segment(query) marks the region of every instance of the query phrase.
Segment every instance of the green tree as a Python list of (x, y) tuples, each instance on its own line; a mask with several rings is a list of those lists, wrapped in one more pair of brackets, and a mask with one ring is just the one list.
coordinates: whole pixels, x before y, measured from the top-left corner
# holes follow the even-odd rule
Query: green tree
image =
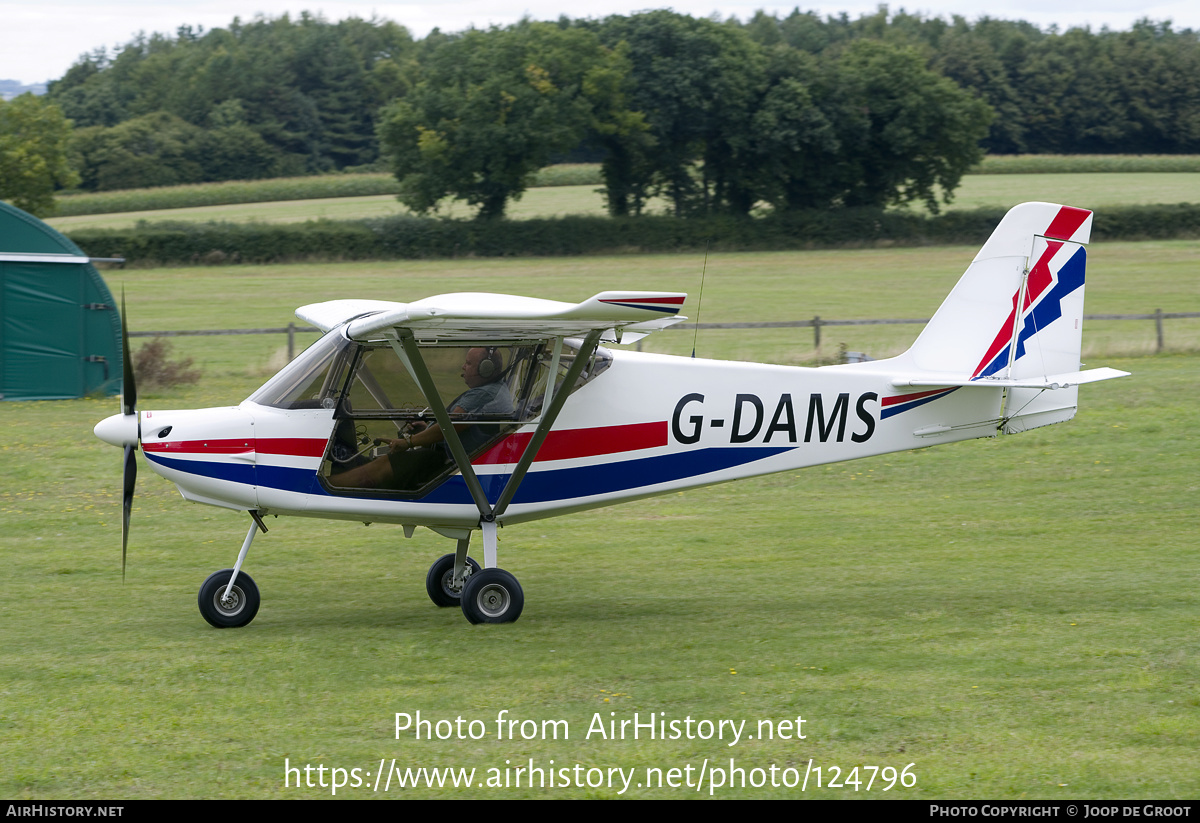
[(110, 190), (175, 185), (205, 181), (204, 163), (207, 149), (204, 130), (166, 112), (159, 112), (130, 120), (109, 129), (95, 127), (79, 130), (76, 136), (75, 147), (84, 187), (95, 190)]
[(405, 98), (390, 105), (381, 116), (380, 141), (402, 186), (401, 201), (420, 214), (430, 212), (448, 195), (478, 207), (478, 218), (501, 218), (510, 199), (519, 198), (537, 170), (547, 164), (554, 153), (574, 148), (596, 122), (598, 113), (613, 110), (612, 99), (598, 99), (615, 89), (610, 73), (620, 70), (620, 56), (601, 46), (595, 34), (582, 30), (526, 21), (506, 29), (472, 30), (440, 42), (428, 57), (420, 80)]
[(602, 36), (612, 47), (622, 43), (631, 65), (634, 86), (629, 95), (629, 108), (643, 113), (652, 142), (635, 133), (626, 147), (628, 156), (639, 162), (628, 162), (621, 168), (636, 179), (607, 177), (611, 211), (614, 187), (643, 196), (656, 190), (670, 198), (676, 216), (720, 212), (747, 213), (754, 200), (748, 188), (750, 130), (753, 108), (766, 83), (764, 51), (739, 27), (660, 10), (624, 17), (611, 17), (602, 22)]
[(68, 145), (72, 126), (57, 106), (27, 92), (8, 102), (0, 101), (0, 199), (8, 200), (19, 208), (39, 216), (51, 214), (55, 210), (54, 195), (56, 189), (75, 185), (79, 179), (68, 163)]
[[(332, 24), (317, 15), (301, 14), (298, 19), (257, 17), (248, 23), (235, 18), (228, 27), (202, 31), (182, 26), (174, 36), (159, 34), (138, 37), (111, 53), (101, 49), (80, 59), (48, 93), (80, 127), (114, 127), (161, 111), (207, 132), (219, 149), (224, 162), (202, 162), (207, 176), (215, 168), (228, 168), (226, 179), (264, 176), (264, 172), (294, 174), (365, 165), (377, 160), (376, 114), (381, 104), (407, 88), (416, 48), (408, 31), (395, 23), (352, 18)], [(240, 107), (241, 117), (233, 124), (221, 112), (229, 104)], [(240, 155), (235, 144), (242, 139), (250, 141)]]
[(918, 50), (864, 39), (850, 43), (838, 58), (826, 67), (821, 94), (829, 120), (834, 124), (840, 145), (834, 184), (840, 192), (835, 201), (846, 206), (878, 206), (920, 201), (936, 214), (940, 189), (943, 202), (949, 202), (964, 173), (983, 158), (979, 142), (986, 134), (993, 115), (987, 104), (927, 67)]
[(787, 48), (777, 48), (771, 52), (770, 82), (755, 112), (751, 126), (755, 191), (758, 197), (770, 203), (777, 210), (824, 208), (837, 202), (842, 192), (842, 183), (838, 171), (842, 144), (834, 124), (826, 110), (830, 106), (819, 83), (820, 71), (817, 57)]
[[(962, 17), (956, 17), (952, 28), (941, 38), (933, 66), (943, 74), (988, 103), (996, 115), (982, 144), (988, 151), (999, 153), (1018, 153), (1024, 150), (1024, 124), (1020, 99), (993, 39), (986, 36), (988, 27), (980, 26), (973, 29)], [(1021, 36), (1020, 32), (990, 26), (1010, 38)]]

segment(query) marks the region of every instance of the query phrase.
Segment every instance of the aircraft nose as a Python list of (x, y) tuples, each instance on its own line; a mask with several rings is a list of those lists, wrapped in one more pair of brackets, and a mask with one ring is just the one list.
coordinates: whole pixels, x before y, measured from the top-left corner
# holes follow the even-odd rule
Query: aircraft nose
[(94, 428), (95, 435), (103, 441), (115, 446), (138, 445), (138, 414), (115, 414), (101, 421)]

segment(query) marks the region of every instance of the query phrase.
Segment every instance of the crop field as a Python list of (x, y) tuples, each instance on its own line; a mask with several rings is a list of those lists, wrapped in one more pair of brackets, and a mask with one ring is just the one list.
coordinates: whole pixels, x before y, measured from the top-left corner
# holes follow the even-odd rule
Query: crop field
[[(1165, 203), (1200, 202), (1200, 172), (1084, 173), (995, 174), (966, 176), (948, 209), (973, 209), (986, 206), (1007, 207), (1023, 202), (1038, 200), (1075, 205), (1095, 210), (1107, 206)], [(47, 221), (61, 231), (85, 227), (116, 228), (133, 226), (140, 220), (156, 221), (175, 220), (247, 222), (300, 222), (317, 219), (348, 220), (407, 213), (393, 195), (368, 195), (351, 197), (306, 199), (59, 217)], [(515, 219), (575, 215), (605, 215), (603, 196), (598, 185), (568, 185), (531, 188), (521, 199), (509, 204), (508, 216)], [(438, 212), (444, 216), (466, 218), (474, 213), (464, 202), (447, 201)], [(665, 199), (652, 200), (647, 211), (664, 214), (669, 208)]]
[[(1195, 754), (1200, 743), (1200, 516), (1196, 442), (1200, 323), (1169, 320), (1167, 353), (1151, 357), (1153, 324), (1114, 320), (1085, 326), (1088, 365), (1122, 367), (1134, 376), (1084, 387), (1075, 421), (1022, 434), (791, 472), (502, 530), (499, 560), (525, 587), (526, 609), (516, 624), (478, 627), (428, 602), (423, 584), (427, 566), (454, 544), (430, 532), (301, 519), (270, 519), (245, 564), (264, 594), (258, 618), (242, 630), (212, 630), (196, 610), (196, 589), (211, 571), (231, 566), (249, 523), (244, 514), (189, 504), (142, 463), (135, 498), (127, 580), (120, 575), (120, 452), (92, 437), (91, 426), (118, 408), (116, 398), (0, 404), (0, 542), (10, 566), (0, 587), (0, 796), (12, 798), (575, 798), (592, 797), (1197, 798)], [(668, 256), (106, 271), (110, 288), (126, 290), (131, 330), (284, 326), (302, 303), (352, 296), (405, 300), (445, 291), (496, 291), (577, 301), (605, 288), (671, 288), (690, 292), (684, 313), (706, 322), (930, 316), (976, 250), (941, 248), (701, 256)], [(1200, 241), (1096, 245), (1089, 251), (1088, 313), (1200, 311), (1195, 267)], [(236, 404), (281, 365), (282, 336), (176, 338), (174, 355), (193, 358), (205, 377), (197, 386), (141, 391), (141, 409)], [(810, 329), (700, 332), (698, 355), (804, 364), (832, 359), (841, 345), (880, 357), (907, 346), (919, 326), (827, 328), (822, 351), (813, 351)], [(693, 334), (669, 330), (646, 339), (648, 350), (690, 353)], [(424, 769), (474, 770), (470, 786), (428, 785)], [(633, 736), (633, 715), (668, 723), (663, 734)], [(393, 765), (418, 785), (374, 784)], [(430, 727), (397, 731), (397, 715), (431, 721)]]

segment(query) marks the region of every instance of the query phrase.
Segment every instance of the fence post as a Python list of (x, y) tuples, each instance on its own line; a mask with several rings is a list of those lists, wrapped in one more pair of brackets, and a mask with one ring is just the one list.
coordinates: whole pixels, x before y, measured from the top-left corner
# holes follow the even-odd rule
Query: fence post
[(814, 334), (814, 348), (819, 351), (821, 346), (821, 320), (819, 316), (814, 316), (812, 323)]
[(294, 359), (294, 346), (295, 322), (289, 322), (287, 330), (288, 339), (287, 348), (288, 363)]
[(1164, 346), (1163, 311), (1160, 307), (1155, 310), (1155, 317), (1157, 344), (1156, 353), (1162, 353)]

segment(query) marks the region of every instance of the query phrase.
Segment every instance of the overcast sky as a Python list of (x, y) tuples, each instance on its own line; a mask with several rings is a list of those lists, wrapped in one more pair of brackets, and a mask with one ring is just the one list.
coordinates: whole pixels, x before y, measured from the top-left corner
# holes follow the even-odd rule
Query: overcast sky
[[(784, 16), (796, 7), (794, 3), (767, 3), (748, 0), (682, 0), (667, 6), (636, 0), (578, 0), (572, 3), (525, 0), (446, 0), (439, 2), (364, 2), (353, 0), (211, 0), (197, 5), (193, 0), (0, 0), (0, 79), (13, 79), (29, 84), (60, 78), (79, 55), (103, 46), (111, 48), (127, 42), (140, 31), (174, 33), (181, 24), (210, 28), (225, 27), (236, 15), (247, 21), (259, 13), (273, 17), (309, 10), (333, 21), (353, 16), (390, 19), (408, 27), (416, 37), (424, 37), (434, 26), (449, 31), (508, 24), (527, 16), (537, 20), (552, 20), (564, 13), (573, 18), (601, 17), (656, 8), (670, 8), (689, 15), (749, 18), (758, 8)], [(1082, 26), (1126, 29), (1139, 18), (1174, 21), (1175, 28), (1200, 29), (1200, 3), (1192, 0), (1036, 0), (995, 0), (985, 6), (988, 16), (1027, 21), (1044, 28), (1056, 23), (1060, 29)], [(945, 17), (958, 13), (975, 20), (981, 13), (980, 4), (951, 0), (918, 0), (910, 3), (891, 3), (891, 8)], [(853, 19), (878, 8), (875, 0), (837, 0), (799, 6), (824, 16), (847, 12)]]

